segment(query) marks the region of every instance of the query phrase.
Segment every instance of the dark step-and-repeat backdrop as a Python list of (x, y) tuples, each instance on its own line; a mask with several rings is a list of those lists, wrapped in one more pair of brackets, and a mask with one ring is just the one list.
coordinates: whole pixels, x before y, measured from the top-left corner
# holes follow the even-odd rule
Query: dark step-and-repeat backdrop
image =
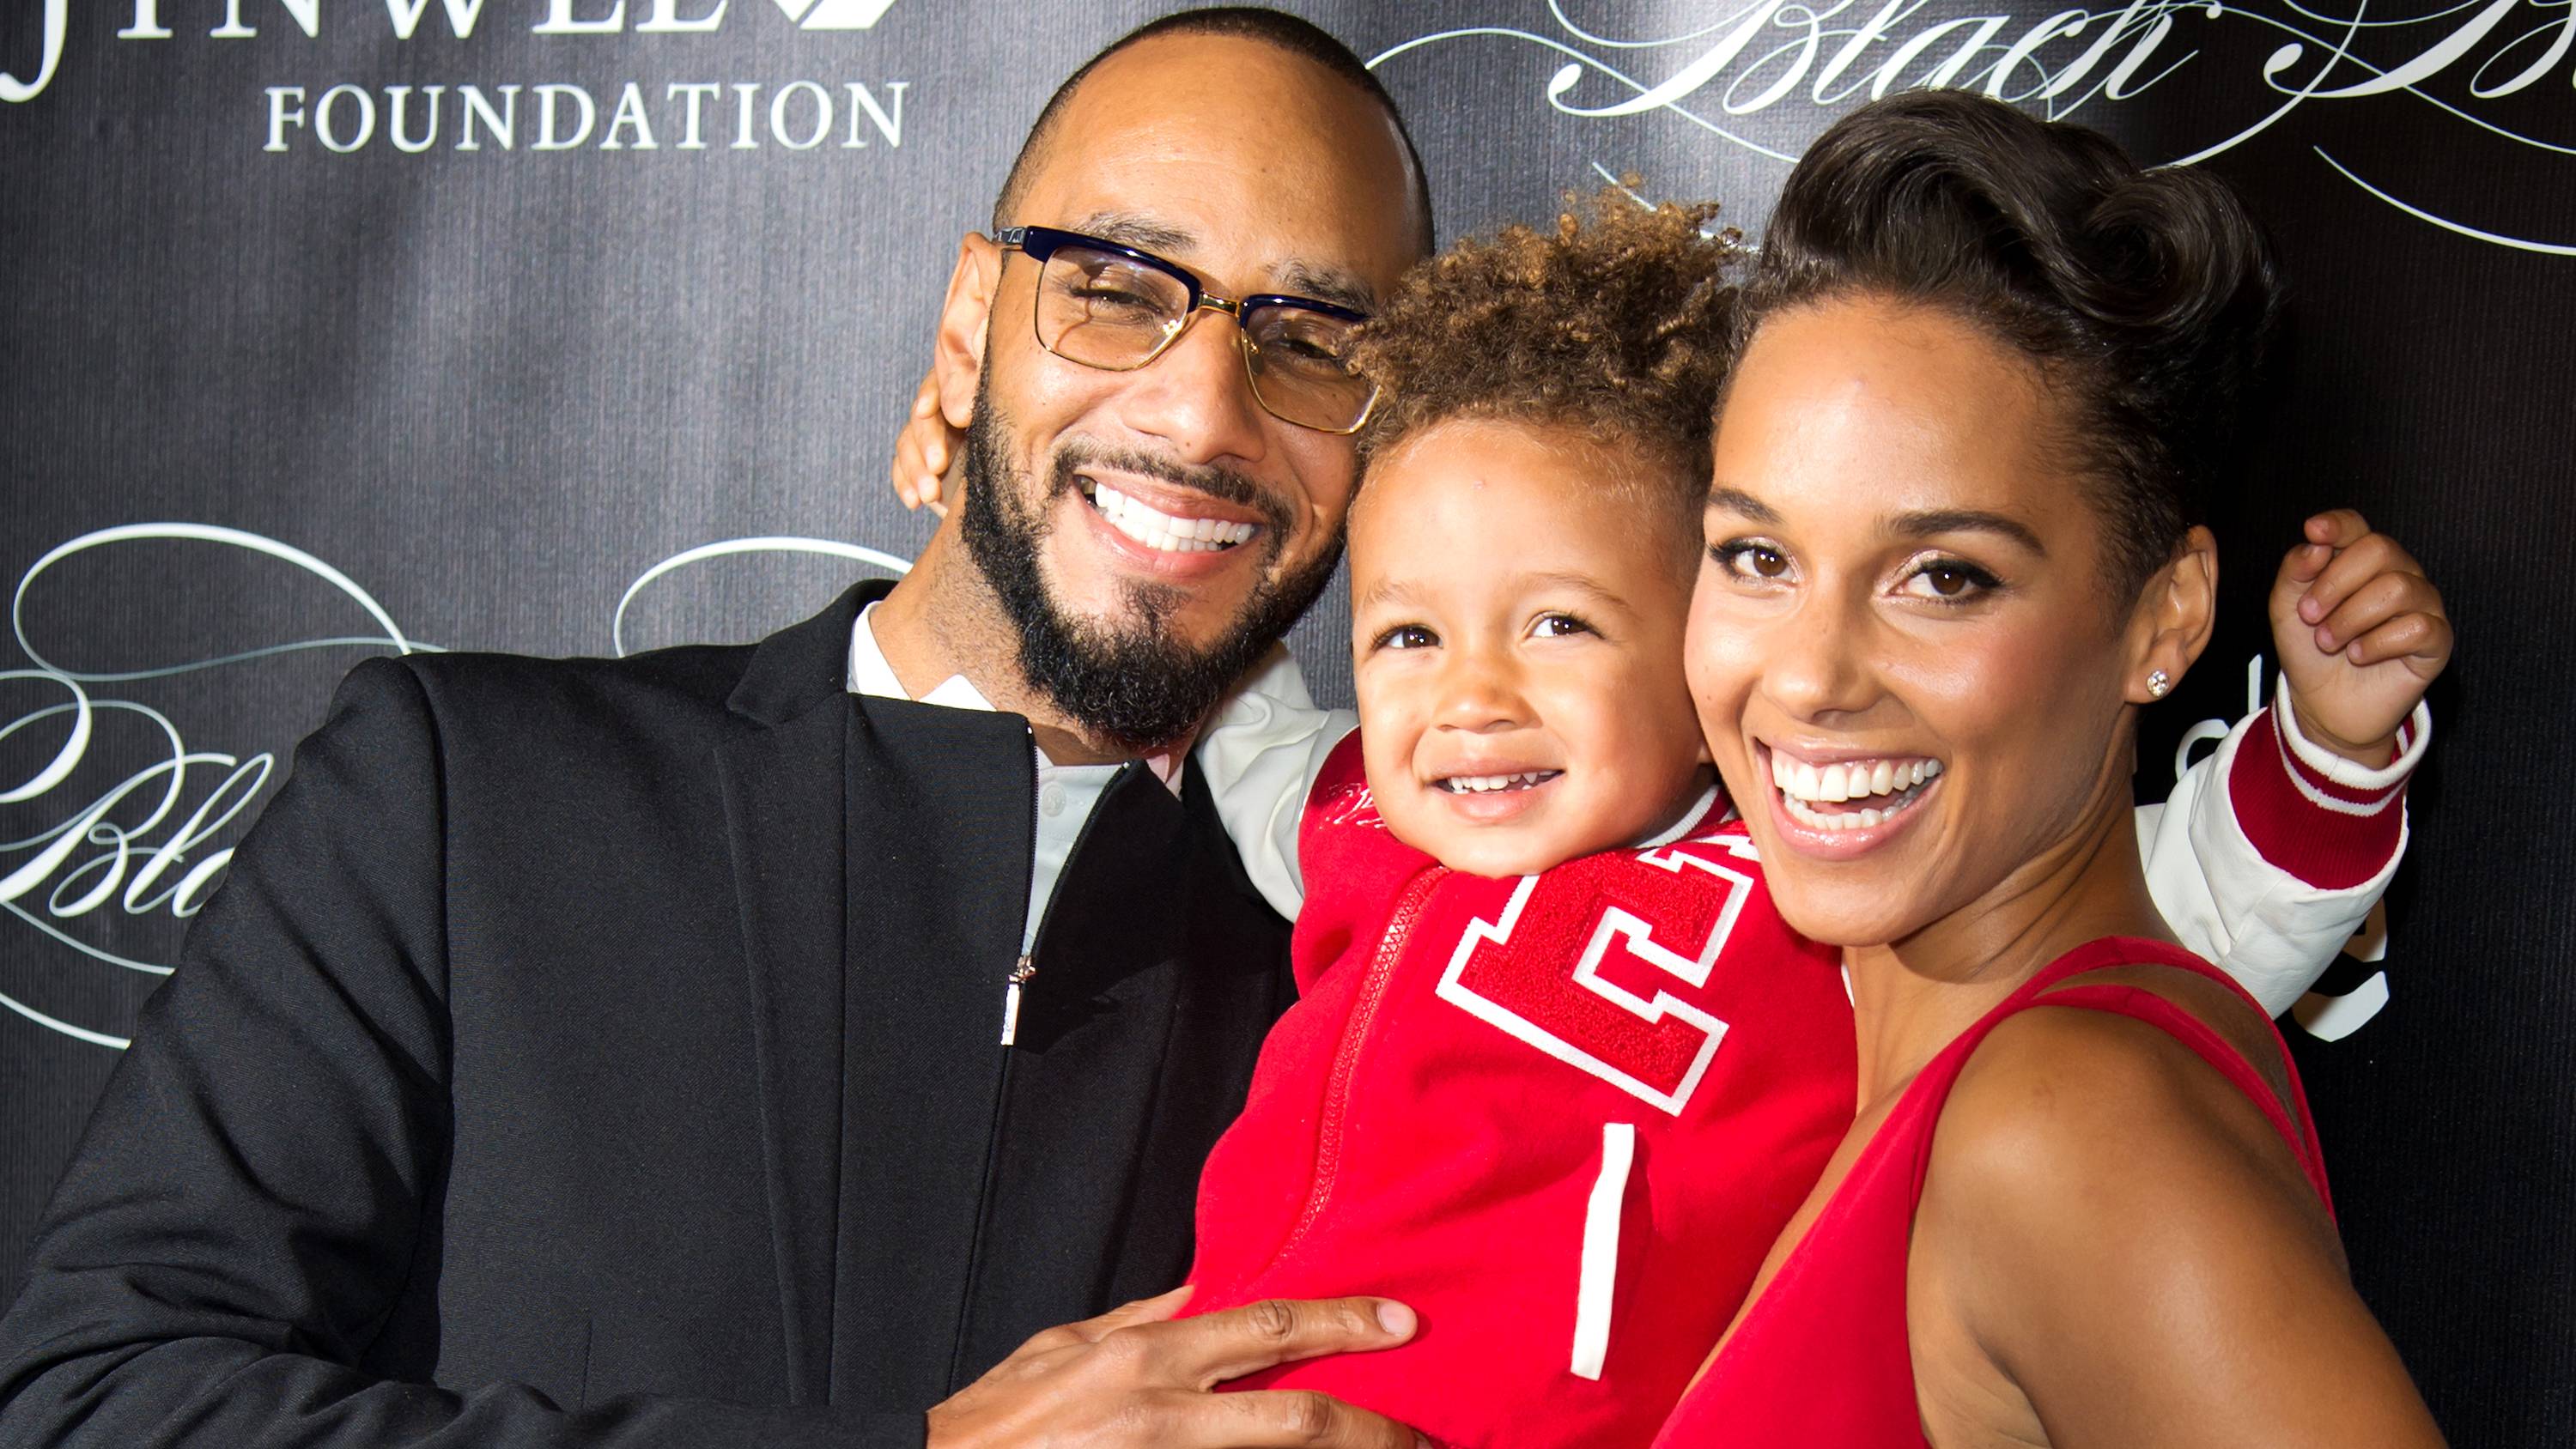
[[(590, 654), (759, 635), (814, 608), (853, 575), (901, 567), (928, 535), (882, 483), (960, 232), (980, 225), (1015, 143), (1060, 75), (1157, 5), (1016, 0), (0, 0), (0, 584), (10, 604), (0, 663), (0, 1294), (13, 1290), (34, 1220), (133, 1021), (338, 675), (367, 653), (464, 647)], [(2576, 1444), (2576, 829), (2556, 787), (2576, 691), (2576, 12), (2557, 0), (1523, 0), (1293, 3), (1367, 55), (1415, 125), (1447, 236), (1552, 212), (1563, 194), (1629, 175), (1652, 197), (1718, 197), (1755, 229), (1794, 156), (1836, 113), (1895, 87), (1966, 86), (2108, 130), (2145, 159), (2211, 167), (2240, 186), (2275, 234), (2298, 292), (2291, 380), (2255, 485), (2220, 517), (2233, 622), (2147, 749), (2141, 792), (2159, 796), (2200, 721), (2236, 719), (2267, 681), (2260, 589), (2306, 510), (2355, 503), (2419, 554), (2451, 600), (2464, 643), (2436, 698), (2438, 746), (2414, 793), (2411, 859), (2377, 924), (2294, 1016), (2358, 1279), (2461, 1445)], [(1348, 697), (1338, 597), (1298, 637), (1321, 695)]]

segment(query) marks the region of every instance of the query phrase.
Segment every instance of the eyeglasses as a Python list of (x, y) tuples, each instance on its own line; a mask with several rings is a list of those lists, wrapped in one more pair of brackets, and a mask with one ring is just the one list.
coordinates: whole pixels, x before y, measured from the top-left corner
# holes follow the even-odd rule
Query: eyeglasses
[(1020, 251), (1041, 265), (1033, 314), (1037, 340), (1049, 353), (1083, 365), (1117, 372), (1141, 368), (1163, 354), (1201, 308), (1226, 313), (1238, 323), (1252, 395), (1267, 412), (1289, 423), (1334, 434), (1352, 434), (1364, 423), (1377, 397), (1376, 386), (1352, 371), (1345, 360), (1351, 336), (1367, 314), (1332, 303), (1282, 294), (1256, 294), (1235, 301), (1209, 294), (1192, 272), (1150, 253), (1079, 233), (1029, 225), (1001, 230), (995, 239), (1003, 249)]

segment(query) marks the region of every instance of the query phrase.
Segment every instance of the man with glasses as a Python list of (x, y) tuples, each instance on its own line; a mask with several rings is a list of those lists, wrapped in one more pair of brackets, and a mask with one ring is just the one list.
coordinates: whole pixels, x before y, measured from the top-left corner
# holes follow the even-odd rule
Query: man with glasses
[(688, 648), (616, 662), (444, 656), (372, 661), (355, 671), (190, 936), (185, 965), (150, 1004), (40, 1232), (24, 1292), (0, 1324), (0, 1444), (719, 1448), (732, 1445), (1411, 1445), (1411, 1431), (1312, 1395), (1208, 1395), (1210, 1385), (1292, 1357), (1391, 1346), (1413, 1330), (1409, 1311), (1370, 1299), (1269, 1306), (1170, 1323), (1171, 1297), (1095, 1314), (1179, 1281), (1199, 1165), (1240, 1104), (1261, 1038), (1289, 997), (1285, 927), (1243, 875), (1188, 753), (1199, 723), (1315, 597), (1334, 565), (1368, 393), (1338, 363), (1343, 336), (1430, 242), (1420, 169), (1391, 105), (1358, 61), (1319, 30), (1265, 11), (1175, 16), (1111, 46), (1048, 104), (1004, 190), (993, 236), (964, 239), (938, 330), (935, 405), (965, 435), (962, 504), (899, 586), (868, 585), (754, 648)]

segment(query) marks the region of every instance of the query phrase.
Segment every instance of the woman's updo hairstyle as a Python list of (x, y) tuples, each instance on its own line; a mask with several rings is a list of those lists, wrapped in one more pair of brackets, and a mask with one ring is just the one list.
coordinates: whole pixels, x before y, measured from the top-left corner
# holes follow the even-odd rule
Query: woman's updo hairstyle
[(2110, 526), (2108, 567), (2125, 603), (2163, 565), (2241, 456), (2240, 436), (2281, 302), (2273, 259), (2256, 225), (2227, 185), (2200, 169), (2143, 170), (2094, 130), (2034, 119), (2003, 103), (1958, 91), (1916, 91), (1886, 98), (1844, 116), (1818, 139), (1792, 171), (1739, 304), (1738, 355), (1770, 314), (1865, 293), (1940, 309), (1984, 330), (2031, 358), (2064, 411), (2066, 441)]

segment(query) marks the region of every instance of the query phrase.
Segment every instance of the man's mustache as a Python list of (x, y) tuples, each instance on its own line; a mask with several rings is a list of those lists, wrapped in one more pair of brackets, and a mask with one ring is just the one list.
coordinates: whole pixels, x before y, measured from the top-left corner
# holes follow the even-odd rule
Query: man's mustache
[(1106, 469), (1149, 478), (1260, 512), (1267, 526), (1274, 550), (1291, 533), (1296, 513), (1288, 501), (1236, 470), (1214, 465), (1186, 466), (1171, 459), (1134, 449), (1112, 449), (1081, 442), (1068, 442), (1057, 448), (1048, 495), (1050, 499), (1076, 487), (1077, 476)]

